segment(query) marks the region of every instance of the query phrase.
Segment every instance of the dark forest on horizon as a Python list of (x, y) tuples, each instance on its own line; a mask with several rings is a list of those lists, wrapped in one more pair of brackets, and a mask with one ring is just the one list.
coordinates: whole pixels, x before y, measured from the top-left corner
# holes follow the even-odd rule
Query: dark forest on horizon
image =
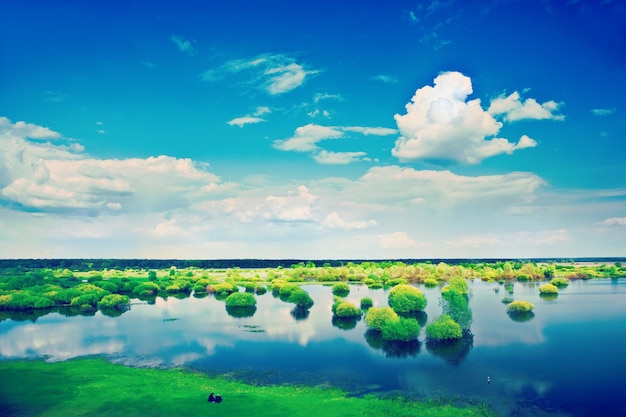
[(626, 257), (587, 257), (583, 258), (479, 258), (475, 259), (465, 258), (427, 258), (381, 259), (224, 259), (118, 259), (61, 258), (0, 259), (0, 269), (13, 268), (24, 269), (53, 268), (65, 268), (70, 270), (84, 272), (92, 270), (115, 269), (123, 270), (131, 268), (148, 269), (161, 269), (175, 267), (180, 269), (187, 268), (217, 269), (238, 268), (273, 268), (282, 267), (287, 268), (293, 265), (313, 263), (316, 267), (328, 266), (335, 267), (343, 266), (349, 263), (358, 264), (366, 262), (415, 264), (416, 263), (431, 263), (436, 264), (443, 262), (450, 265), (491, 264), (510, 261), (515, 262), (558, 263), (577, 263), (584, 262), (612, 264), (616, 262), (626, 263)]

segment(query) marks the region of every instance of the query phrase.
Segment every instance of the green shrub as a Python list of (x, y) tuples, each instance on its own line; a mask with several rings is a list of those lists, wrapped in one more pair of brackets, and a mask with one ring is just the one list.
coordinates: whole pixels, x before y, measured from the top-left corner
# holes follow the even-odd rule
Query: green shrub
[(103, 297), (98, 303), (98, 308), (107, 308), (124, 309), (128, 307), (130, 303), (130, 299), (127, 295), (114, 294), (110, 294)]
[(394, 287), (398, 285), (405, 285), (409, 282), (404, 278), (394, 278), (396, 279), (392, 279), (385, 281), (385, 286), (390, 287)]
[(340, 297), (336, 297), (332, 309), (334, 316), (342, 318), (353, 317), (360, 317), (362, 314), (361, 310), (352, 303), (344, 300)]
[(231, 307), (251, 307), (256, 306), (256, 299), (254, 295), (250, 293), (246, 292), (238, 292), (230, 294), (225, 301), (226, 302), (226, 306)]
[(420, 327), (417, 320), (410, 318), (398, 317), (398, 319), (387, 321), (382, 328), (382, 339), (388, 341), (409, 341), (417, 339), (420, 331)]
[(509, 304), (515, 300), (511, 297), (505, 297), (503, 298), (502, 298), (501, 302), (504, 304)]
[(549, 283), (540, 286), (539, 289), (540, 294), (558, 294), (558, 287), (554, 285)]
[(134, 287), (133, 292), (135, 295), (145, 297), (152, 296), (156, 296), (161, 289), (157, 283), (153, 282), (145, 282)]
[(467, 295), (469, 291), (468, 288), (468, 284), (466, 279), (462, 277), (458, 276), (454, 276), (449, 279), (447, 287), (449, 291), (450, 290), (456, 291), (459, 294), (463, 295)]
[(54, 301), (46, 297), (31, 295), (24, 292), (16, 292), (10, 294), (0, 295), (0, 310), (25, 310), (49, 308), (55, 305)]
[(255, 293), (258, 295), (261, 295), (266, 293), (267, 291), (267, 287), (264, 285), (256, 285), (255, 289)]
[(217, 284), (211, 285), (208, 287), (207, 292), (212, 293), (214, 293), (220, 295), (225, 295), (233, 293), (238, 291), (238, 287), (235, 285), (229, 282), (222, 282)]
[(563, 288), (568, 286), (570, 281), (564, 278), (553, 278), (550, 282), (550, 283), (558, 288)]
[(284, 283), (280, 288), (279, 293), (281, 297), (288, 297), (293, 293), (302, 290), (300, 286), (296, 284)]
[(424, 283), (426, 287), (435, 287), (438, 285), (438, 281), (436, 279), (432, 278), (428, 278), (424, 280)]
[(388, 321), (392, 321), (398, 319), (398, 315), (392, 308), (388, 307), (373, 307), (368, 309), (367, 313), (365, 317), (365, 321), (368, 328), (374, 330), (382, 331), (384, 326)]
[(427, 300), (423, 293), (417, 288), (410, 285), (403, 284), (399, 284), (390, 291), (388, 298), (388, 304), (394, 311), (401, 314), (405, 314), (419, 311), (423, 311), (427, 304)]
[(296, 291), (291, 292), (287, 301), (290, 303), (294, 303), (297, 307), (308, 309), (312, 307), (314, 303), (313, 299), (310, 296), (306, 291), (299, 287), (298, 287)]
[(449, 316), (444, 314), (426, 326), (426, 335), (429, 340), (438, 341), (443, 341), (459, 339), (462, 337), (463, 333), (460, 325)]
[(373, 300), (369, 297), (362, 297), (360, 301), (360, 307), (362, 310), (366, 310), (372, 307), (373, 305)]
[(339, 283), (335, 283), (332, 287), (332, 292), (334, 295), (344, 297), (348, 295), (350, 291), (349, 285), (347, 283), (343, 282), (337, 282)]
[(511, 314), (526, 313), (530, 312), (534, 309), (534, 305), (530, 302), (526, 301), (514, 301), (510, 303), (509, 303), (507, 307), (507, 312)]

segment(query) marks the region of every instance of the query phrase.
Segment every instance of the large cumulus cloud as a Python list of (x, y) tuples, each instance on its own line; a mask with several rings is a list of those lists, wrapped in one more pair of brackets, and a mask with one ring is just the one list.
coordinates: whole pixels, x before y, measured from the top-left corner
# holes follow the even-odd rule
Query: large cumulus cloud
[(512, 121), (526, 119), (549, 119), (562, 120), (562, 116), (553, 114), (561, 105), (552, 101), (540, 104), (535, 99), (528, 99), (522, 103), (519, 93), (515, 92), (509, 96), (495, 98), (488, 110), (483, 109), (480, 99), (467, 100), (473, 92), (471, 79), (460, 72), (445, 72), (435, 78), (433, 87), (428, 85), (418, 89), (406, 107), (406, 114), (396, 114), (394, 117), (401, 135), (396, 142), (391, 154), (403, 161), (418, 160), (445, 160), (468, 164), (477, 164), (487, 158), (502, 154), (510, 154), (521, 149), (535, 147), (537, 142), (525, 134), (515, 143), (505, 138), (497, 137), (503, 125), (503, 121)]

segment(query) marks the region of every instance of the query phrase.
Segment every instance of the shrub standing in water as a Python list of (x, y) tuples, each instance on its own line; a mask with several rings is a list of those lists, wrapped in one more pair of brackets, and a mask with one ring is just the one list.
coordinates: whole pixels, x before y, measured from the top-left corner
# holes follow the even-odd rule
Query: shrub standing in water
[(386, 322), (398, 319), (398, 315), (392, 308), (388, 307), (371, 307), (368, 311), (365, 317), (365, 320), (367, 327), (373, 330), (382, 331), (383, 328)]
[(426, 326), (426, 334), (428, 339), (434, 341), (443, 341), (460, 339), (463, 335), (463, 332), (460, 325), (456, 322), (448, 315), (444, 314)]
[(527, 313), (531, 312), (534, 308), (534, 304), (530, 302), (526, 301), (514, 301), (510, 303), (509, 303), (507, 307), (507, 312), (510, 314), (514, 314)]
[(540, 285), (539, 291), (541, 294), (550, 295), (554, 294), (558, 294), (558, 287), (552, 284), (545, 284), (541, 286)]
[(402, 314), (406, 314), (414, 312), (423, 311), (427, 304), (427, 300), (423, 293), (418, 289), (410, 285), (400, 284), (394, 287), (390, 292), (388, 298), (389, 306), (397, 313)]
[(251, 307), (256, 306), (256, 299), (254, 295), (250, 293), (246, 292), (236, 292), (238, 293), (233, 293), (228, 296), (225, 301), (226, 306), (233, 307)]
[(348, 295), (350, 291), (350, 289), (347, 283), (343, 282), (338, 282), (332, 286), (332, 290), (333, 294), (337, 296), (344, 297)]

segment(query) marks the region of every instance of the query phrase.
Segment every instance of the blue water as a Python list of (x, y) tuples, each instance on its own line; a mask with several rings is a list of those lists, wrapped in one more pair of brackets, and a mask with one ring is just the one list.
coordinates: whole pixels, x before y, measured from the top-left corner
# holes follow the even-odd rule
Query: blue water
[[(626, 367), (626, 280), (574, 281), (553, 300), (540, 299), (537, 284), (516, 284), (512, 298), (534, 302), (534, 317), (526, 321), (514, 321), (507, 314), (501, 299), (508, 294), (501, 285), (476, 281), (470, 284), (470, 306), (473, 312), (472, 339), (451, 347), (434, 347), (425, 343), (423, 330), (419, 342), (411, 344), (385, 344), (368, 334), (363, 320), (341, 326), (333, 325), (331, 309), (333, 299), (330, 287), (318, 285), (305, 286), (315, 302), (307, 317), (297, 319), (291, 312), (293, 306), (268, 294), (257, 296), (257, 309), (251, 317), (236, 318), (229, 315), (223, 302), (213, 298), (157, 299), (153, 305), (137, 301), (128, 312), (116, 317), (101, 315), (67, 317), (55, 312), (35, 319), (6, 319), (0, 322), (0, 359), (46, 357), (50, 362), (91, 355), (102, 355), (113, 361), (138, 366), (183, 366), (213, 374), (225, 374), (254, 383), (287, 383), (340, 386), (356, 396), (366, 393), (401, 393), (415, 398), (446, 397), (488, 403), (503, 416), (626, 416), (626, 402), (622, 401)], [(370, 296), (376, 306), (386, 306), (388, 293), (383, 290), (371, 290), (363, 286), (352, 286), (347, 299), (358, 305), (361, 297)], [(429, 321), (440, 315), (439, 288), (421, 288), (429, 299), (426, 314)]]

